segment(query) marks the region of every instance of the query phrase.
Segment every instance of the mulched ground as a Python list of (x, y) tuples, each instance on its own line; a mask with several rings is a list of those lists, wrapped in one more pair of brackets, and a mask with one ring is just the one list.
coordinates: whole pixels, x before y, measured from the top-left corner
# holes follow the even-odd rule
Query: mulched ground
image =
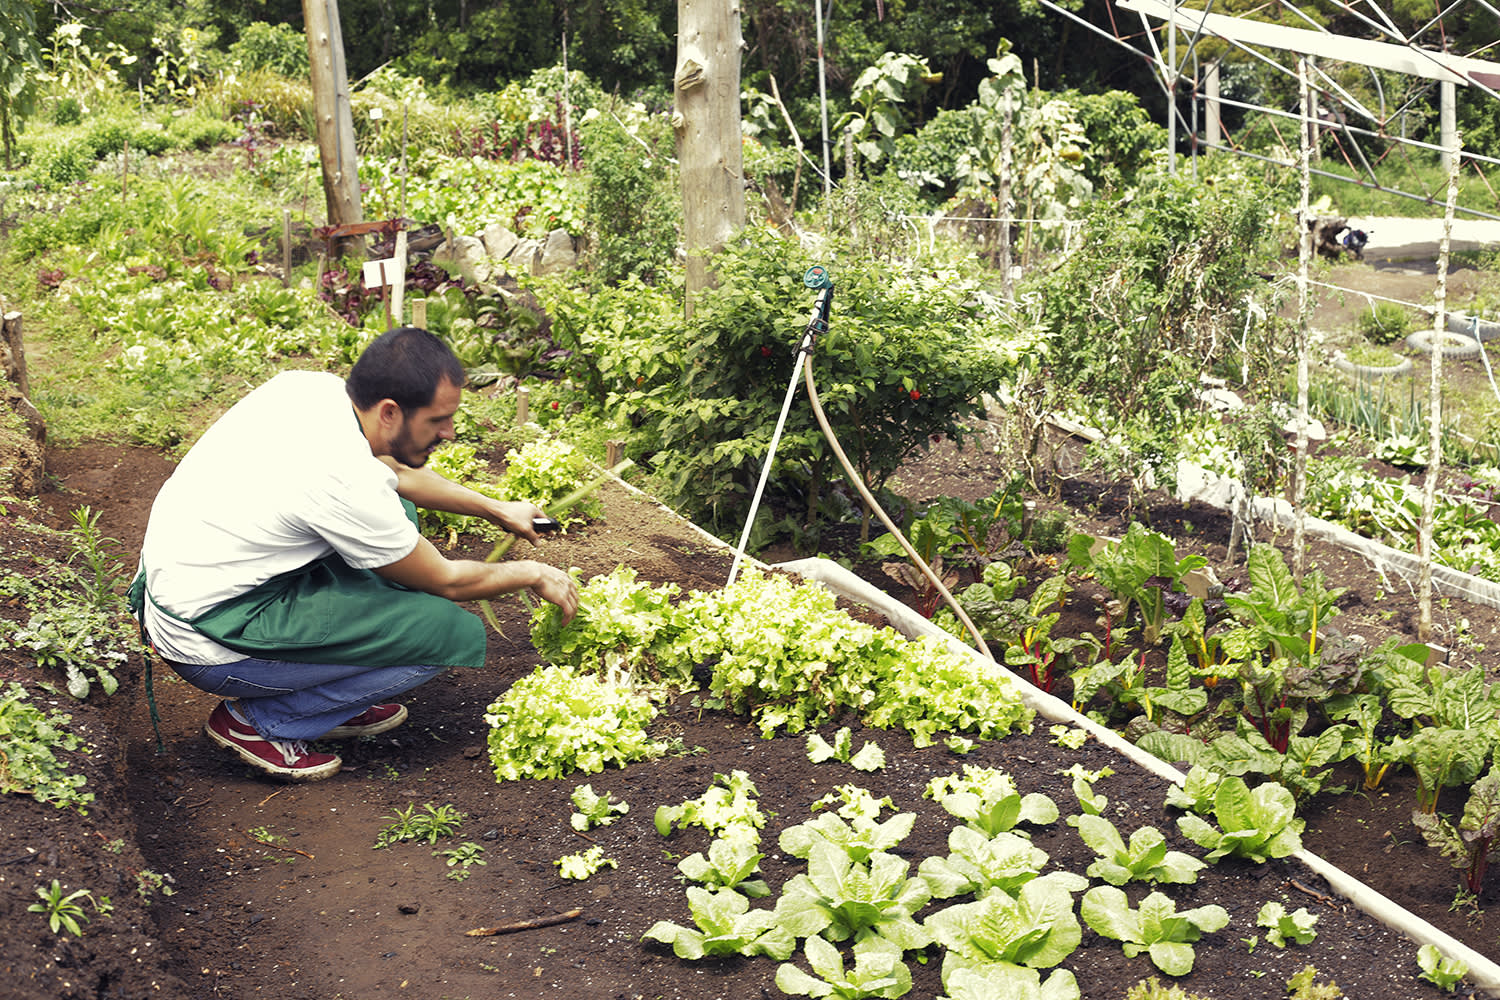
[[(10, 930), (0, 941), (6, 995), (20, 999), (70, 997), (313, 998), (557, 996), (599, 998), (775, 997), (775, 962), (764, 959), (684, 962), (639, 937), (656, 920), (690, 921), (675, 861), (707, 845), (700, 831), (661, 838), (650, 822), (656, 807), (701, 796), (717, 774), (742, 769), (755, 781), (766, 814), (764, 877), (776, 888), (798, 868), (775, 848), (775, 831), (808, 818), (810, 803), (840, 784), (857, 783), (919, 817), (898, 853), (912, 862), (944, 852), (953, 820), (921, 794), (929, 779), (973, 763), (1005, 768), (1022, 790), (1048, 793), (1066, 814), (1077, 810), (1062, 770), (1076, 762), (1117, 772), (1097, 785), (1121, 829), (1154, 824), (1187, 851), (1163, 805), (1164, 782), (1092, 744), (1073, 752), (1051, 744), (1045, 725), (962, 757), (842, 718), (822, 731), (830, 739), (841, 723), (884, 748), (889, 766), (872, 774), (806, 760), (803, 737), (763, 740), (741, 720), (679, 701), (660, 725), (694, 752), (621, 770), (544, 782), (495, 783), (484, 750), (483, 708), (536, 663), (518, 603), (498, 603), (507, 638), (493, 637), (486, 670), (449, 673), (413, 693), (409, 723), (383, 737), (342, 745), (346, 771), (326, 783), (290, 787), (266, 783), (207, 742), (200, 729), (213, 700), (170, 677), (157, 680), (166, 753), (157, 755), (133, 661), (127, 690), (107, 701), (70, 706), (96, 751), (76, 761), (101, 799), (85, 818), (8, 795), (0, 799), (0, 912)], [(1323, 884), (1299, 865), (1226, 863), (1209, 870), (1198, 885), (1168, 889), (1180, 908), (1214, 901), (1231, 911), (1232, 925), (1199, 945), (1196, 968), (1180, 985), (1205, 997), (1282, 997), (1286, 978), (1310, 963), (1352, 997), (1431, 998), (1439, 992), (1415, 978), (1414, 945), (1325, 893)], [(1448, 911), (1457, 873), (1416, 841), (1408, 820), (1410, 790), (1397, 778), (1383, 794), (1314, 802), (1306, 844), (1485, 954), (1500, 954), (1493, 919)], [(729, 557), (647, 500), (611, 488), (601, 523), (544, 544), (540, 557), (593, 574), (629, 563), (647, 580), (704, 589), (723, 584)], [(37, 520), (61, 527), (79, 505), (103, 511), (101, 526), (133, 552), (168, 463), (148, 451), (92, 446), (49, 456), (55, 485), (33, 512)], [(466, 814), (460, 838), (485, 845), (487, 864), (459, 883), (427, 844), (372, 848), (396, 808), (449, 803)], [(1378, 579), (1363, 564), (1314, 544), (1311, 562), (1352, 593), (1341, 626), (1368, 630), (1371, 639), (1412, 627), (1410, 611), (1398, 597), (1373, 598)], [(51, 878), (113, 896), (115, 913), (93, 918), (81, 939), (55, 938), (26, 906)], [(1156, 970), (1085, 928), (1083, 948), (1067, 961), (1087, 998), (1115, 997)], [(994, 489), (994, 472), (980, 456), (939, 450), (906, 472), (913, 497)], [(1259, 907), (1272, 898), (1319, 914), (1318, 940), (1286, 951), (1248, 943)], [(568, 826), (569, 792), (583, 781), (630, 803), (628, 816), (583, 838)], [(1156, 528), (1200, 541), (1214, 559), (1227, 530), (1212, 511), (1164, 503), (1151, 512)], [(1087, 527), (1120, 531), (1120, 496), (1080, 481), (1062, 496)], [(1093, 858), (1071, 829), (1060, 823), (1034, 833), (1054, 866), (1081, 872)], [(33, 552), (57, 552), (56, 543), (21, 533), (11, 518), (0, 521), (0, 555), (6, 568), (26, 573)], [(554, 861), (597, 843), (619, 866), (581, 882), (559, 879)], [(466, 930), (573, 910), (584, 911), (571, 923), (495, 937), (467, 938)], [(917, 998), (941, 994), (937, 963), (911, 963)], [(1465, 607), (1473, 636), (1495, 642), (1500, 615)], [(135, 893), (142, 870), (168, 875), (174, 895)], [(8, 652), (0, 654), (0, 679), (37, 676)], [(1493, 908), (1494, 888), (1479, 903)]]

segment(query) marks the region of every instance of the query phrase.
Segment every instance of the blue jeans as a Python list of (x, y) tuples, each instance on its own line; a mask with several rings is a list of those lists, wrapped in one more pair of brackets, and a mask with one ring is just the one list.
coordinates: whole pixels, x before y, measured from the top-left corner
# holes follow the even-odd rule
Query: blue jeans
[(283, 741), (314, 740), (369, 708), (420, 685), (443, 672), (447, 667), (418, 665), (383, 667), (305, 663), (251, 658), (226, 664), (204, 665), (168, 664), (187, 682), (213, 695), (238, 700), (237, 708), (264, 738)]

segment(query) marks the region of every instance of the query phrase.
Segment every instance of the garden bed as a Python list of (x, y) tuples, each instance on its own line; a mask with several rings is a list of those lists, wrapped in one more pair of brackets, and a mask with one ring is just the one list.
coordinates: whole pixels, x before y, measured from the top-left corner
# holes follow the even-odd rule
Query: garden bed
[[(945, 853), (954, 819), (922, 794), (929, 780), (973, 764), (1003, 768), (1024, 792), (1046, 792), (1066, 816), (1079, 810), (1063, 768), (1115, 769), (1096, 784), (1121, 830), (1156, 825), (1180, 849), (1201, 853), (1176, 833), (1163, 781), (1090, 742), (1077, 751), (1054, 745), (1046, 724), (959, 758), (940, 744), (918, 750), (902, 732), (865, 729), (854, 717), (837, 718), (822, 734), (850, 724), (856, 748), (873, 739), (886, 753), (886, 768), (866, 774), (839, 763), (810, 764), (803, 735), (763, 741), (750, 723), (679, 699), (659, 727), (691, 752), (600, 774), (496, 784), (485, 751), (484, 706), (536, 664), (522, 608), (510, 600), (497, 605), (507, 637), (492, 637), (487, 669), (449, 673), (413, 693), (408, 724), (381, 737), (342, 747), (346, 771), (331, 781), (296, 788), (266, 784), (208, 744), (200, 730), (212, 699), (168, 677), (156, 683), (166, 752), (158, 756), (137, 680), (109, 701), (67, 705), (99, 751), (82, 764), (101, 799), (86, 819), (12, 795), (0, 799), (0, 897), (10, 927), (2, 959), (19, 998), (73, 996), (523, 996), (648, 997), (775, 996), (776, 962), (765, 958), (685, 962), (640, 938), (657, 919), (691, 923), (675, 862), (708, 844), (701, 829), (660, 836), (651, 823), (654, 809), (701, 796), (719, 774), (745, 770), (765, 813), (763, 876), (776, 888), (802, 866), (775, 847), (775, 831), (811, 818), (809, 804), (840, 784), (857, 783), (918, 817), (897, 854), (912, 863)], [(1180, 984), (1201, 995), (1226, 998), (1282, 996), (1286, 979), (1310, 963), (1350, 996), (1435, 997), (1439, 991), (1416, 978), (1415, 945), (1336, 898), (1299, 863), (1226, 861), (1205, 871), (1197, 885), (1165, 888), (1181, 909), (1211, 902), (1226, 907), (1231, 923), (1198, 944), (1195, 968)], [(1477, 911), (1449, 913), (1458, 873), (1421, 843), (1409, 822), (1410, 792), (1397, 774), (1379, 794), (1313, 800), (1304, 844), (1481, 953), (1496, 955), (1496, 927)], [(541, 557), (594, 575), (627, 563), (649, 580), (708, 590), (724, 583), (727, 554), (649, 502), (612, 487), (601, 522), (545, 544)], [(86, 504), (102, 512), (101, 527), (134, 551), (153, 492), (171, 467), (149, 451), (91, 447), (50, 456), (59, 491), (43, 496), (40, 519), (65, 527), (68, 512)], [(1338, 625), (1379, 638), (1415, 631), (1414, 603), (1358, 561), (1314, 542), (1309, 555), (1333, 584), (1350, 587)], [(484, 845), (486, 863), (461, 882), (427, 844), (373, 845), (396, 811), (429, 803), (466, 813), (459, 839)], [(1116, 997), (1156, 969), (1085, 928), (1082, 949), (1066, 961), (1086, 998)], [(994, 489), (983, 453), (939, 450), (903, 473), (903, 490), (916, 499)], [(79, 939), (54, 937), (29, 906), (34, 887), (54, 879), (114, 898), (115, 913), (95, 916)], [(1210, 509), (1162, 503), (1152, 511), (1153, 525), (1219, 559), (1228, 524)], [(1268, 944), (1254, 914), (1271, 899), (1319, 915), (1317, 940), (1281, 951)], [(621, 821), (581, 836), (569, 827), (570, 791), (585, 782), (631, 804)], [(1087, 529), (1122, 531), (1122, 495), (1079, 481), (1061, 497)], [(1053, 867), (1082, 873), (1094, 855), (1061, 820), (1033, 832)], [(1482, 642), (1500, 634), (1500, 616), (1484, 608), (1448, 607), (1438, 611), (1442, 627)], [(554, 861), (597, 844), (619, 864), (582, 882), (561, 879)], [(583, 913), (565, 924), (491, 937), (466, 937), (464, 931), (575, 910)], [(5, 556), (23, 572), (39, 541), (6, 522)], [(939, 995), (938, 962), (911, 963), (915, 997)], [(142, 871), (162, 873), (176, 892), (136, 893)], [(33, 680), (34, 671), (0, 659), (0, 674)], [(1493, 883), (1478, 906), (1496, 902)]]

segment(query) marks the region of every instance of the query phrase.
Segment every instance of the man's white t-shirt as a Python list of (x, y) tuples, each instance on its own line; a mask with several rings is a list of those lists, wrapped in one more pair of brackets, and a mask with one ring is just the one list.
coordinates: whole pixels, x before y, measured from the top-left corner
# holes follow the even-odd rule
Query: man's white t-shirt
[(226, 412), (189, 451), (155, 499), (140, 557), (146, 573), (145, 627), (163, 658), (185, 664), (229, 663), (246, 657), (199, 634), (184, 622), (272, 578), (336, 552), (352, 567), (368, 569), (393, 564), (413, 551), (420, 537), (400, 503), (395, 472), (373, 455), (339, 376), (327, 373), (292, 371), (275, 376)]

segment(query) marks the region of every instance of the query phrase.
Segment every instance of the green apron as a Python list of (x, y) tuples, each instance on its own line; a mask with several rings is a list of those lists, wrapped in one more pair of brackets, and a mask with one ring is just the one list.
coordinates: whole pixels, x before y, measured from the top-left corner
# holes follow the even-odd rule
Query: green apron
[[(376, 667), (411, 665), (483, 667), (487, 638), (482, 620), (447, 599), (402, 587), (369, 570), (350, 568), (336, 552), (290, 572), (279, 575), (193, 619), (181, 619), (203, 635), (232, 650), (255, 658)], [(147, 599), (142, 571), (130, 587), (130, 603), (139, 618)]]

